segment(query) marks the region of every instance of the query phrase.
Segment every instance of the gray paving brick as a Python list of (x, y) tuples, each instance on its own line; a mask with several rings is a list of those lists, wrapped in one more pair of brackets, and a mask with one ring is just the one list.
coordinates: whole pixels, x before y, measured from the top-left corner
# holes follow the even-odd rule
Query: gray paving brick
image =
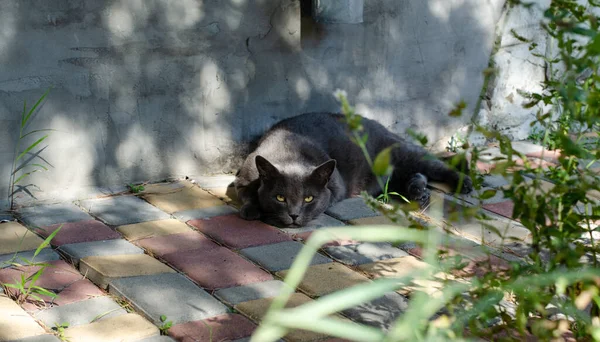
[(323, 248), (325, 251), (335, 259), (347, 265), (359, 265), (367, 263), (371, 263), (376, 261), (400, 257), (404, 256), (408, 256), (408, 253), (387, 243), (361, 243), (357, 244), (340, 246), (331, 246)]
[(177, 212), (173, 214), (176, 218), (185, 222), (195, 219), (202, 219), (238, 213), (238, 210), (230, 206), (226, 205), (220, 205), (222, 206), (217, 206), (198, 209), (194, 209)]
[[(496, 189), (489, 187), (483, 187), (478, 190), (474, 190), (469, 194), (464, 195), (460, 194), (457, 197), (469, 203), (474, 205), (485, 204), (493, 204), (502, 202), (508, 200), (504, 196), (502, 189)], [(483, 199), (477, 198), (482, 196), (486, 190), (497, 190), (493, 197)]]
[(327, 210), (325, 213), (339, 220), (346, 221), (354, 219), (366, 217), (379, 216), (380, 214), (374, 211), (369, 207), (367, 205), (362, 198), (351, 198), (342, 201), (334, 205)]
[(507, 185), (511, 183), (512, 181), (512, 177), (507, 177), (500, 175), (485, 175), (483, 179), (483, 181), (482, 185), (486, 187), (495, 188), (499, 188)]
[(397, 317), (403, 313), (407, 308), (408, 302), (406, 298), (395, 292), (390, 292), (379, 298), (372, 301), (353, 308), (342, 311), (343, 314), (352, 320), (359, 323), (375, 327), (384, 331), (388, 331), (394, 323)]
[[(247, 248), (240, 250), (240, 253), (258, 264), (271, 271), (277, 271), (286, 270), (290, 268), (297, 255), (304, 245), (294, 241), (288, 241), (280, 243)], [(332, 260), (320, 254), (316, 254), (313, 258), (311, 262), (312, 265), (332, 262)]]
[(126, 310), (124, 309), (112, 299), (107, 296), (103, 296), (84, 300), (43, 310), (35, 313), (34, 318), (38, 319), (44, 323), (47, 327), (53, 327), (57, 324), (69, 323), (69, 327), (86, 324), (90, 323), (95, 320), (101, 320), (110, 317), (118, 316), (126, 313)]
[(196, 320), (201, 320), (229, 312), (228, 308), (182, 275), (173, 273), (155, 275), (120, 278), (110, 283), (109, 292), (127, 298), (138, 311), (142, 313), (155, 324), (160, 324), (160, 316), (165, 315), (174, 325)]
[(136, 342), (175, 342), (176, 340), (168, 336), (161, 335), (158, 335), (150, 337), (135, 341)]
[(58, 250), (64, 254), (77, 266), (80, 259), (89, 256), (121, 255), (134, 254), (143, 254), (144, 250), (123, 239), (117, 239), (113, 240), (106, 240), (86, 242), (62, 245)]
[(309, 222), (305, 226), (298, 228), (281, 228), (281, 230), (289, 234), (296, 234), (314, 230), (325, 227), (331, 227), (344, 226), (344, 223), (330, 216), (325, 214), (321, 214), (315, 219)]
[(110, 198), (81, 201), (79, 204), (93, 215), (98, 217), (110, 225), (122, 225), (170, 218), (169, 215), (144, 201), (134, 196), (120, 196)]
[[(50, 248), (43, 248), (38, 255), (34, 257), (35, 250), (26, 251), (18, 252), (14, 261), (15, 262), (23, 264), (24, 262), (21, 258), (26, 259), (30, 261), (33, 259), (34, 262), (46, 262), (58, 260), (61, 258), (55, 251)], [(11, 254), (0, 255), (0, 268), (10, 267), (10, 262), (15, 254), (13, 253)]]
[(62, 204), (46, 205), (23, 208), (18, 211), (22, 219), (27, 225), (35, 227), (42, 227), (55, 224), (88, 220), (94, 219), (88, 214), (72, 203), (64, 203)]
[(279, 280), (271, 280), (273, 281), (268, 281), (241, 286), (218, 290), (213, 294), (220, 300), (232, 306), (236, 305), (243, 302), (265, 298), (271, 298), (277, 296), (283, 286), (286, 286), (285, 283)]
[(16, 340), (8, 341), (11, 342), (60, 342), (60, 339), (54, 335), (50, 334), (41, 334), (43, 335), (39, 335), (25, 338)]

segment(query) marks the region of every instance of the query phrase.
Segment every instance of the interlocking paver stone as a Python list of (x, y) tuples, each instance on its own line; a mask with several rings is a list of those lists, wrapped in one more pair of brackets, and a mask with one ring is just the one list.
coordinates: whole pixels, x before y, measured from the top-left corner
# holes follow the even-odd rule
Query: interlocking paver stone
[(374, 211), (369, 207), (367, 205), (362, 198), (351, 198), (342, 201), (334, 205), (327, 210), (325, 213), (337, 219), (344, 221), (365, 217), (375, 216), (379, 216), (380, 214)]
[(382, 260), (367, 264), (359, 265), (358, 268), (373, 278), (388, 277), (402, 277), (408, 275), (417, 270), (428, 267), (426, 263), (412, 256), (404, 256), (404, 257)]
[(168, 336), (162, 335), (158, 336), (154, 336), (135, 341), (137, 342), (175, 342), (177, 341)]
[(88, 214), (72, 203), (62, 203), (64, 204), (47, 205), (24, 208), (19, 210), (22, 219), (28, 226), (41, 227), (70, 222), (92, 220), (93, 218)]
[(92, 256), (119, 255), (134, 254), (143, 254), (144, 252), (142, 249), (123, 239), (117, 239), (113, 240), (95, 241), (69, 244), (62, 245), (59, 249), (63, 254), (66, 254), (69, 260), (76, 265), (78, 265), (81, 258)]
[(184, 223), (174, 219), (163, 220), (151, 221), (121, 226), (117, 227), (118, 231), (129, 240), (136, 240), (158, 236), (190, 232), (191, 228)]
[(180, 274), (157, 274), (155, 275), (121, 278), (113, 281), (110, 286), (110, 292), (128, 299), (135, 308), (156, 324), (160, 324), (160, 316), (164, 315), (175, 324), (204, 319), (226, 313), (228, 308)]
[[(75, 268), (61, 260), (48, 262), (51, 266), (45, 269), (41, 276), (40, 276), (35, 284), (59, 294), (55, 299), (44, 296), (40, 296), (44, 302), (26, 302), (21, 306), (29, 311), (36, 311), (43, 307), (51, 307), (55, 305), (63, 305), (90, 298), (104, 295), (104, 293), (89, 281), (82, 276)], [(23, 266), (16, 268), (6, 268), (0, 271), (0, 283), (13, 283), (19, 280), (22, 274), (27, 277), (35, 273), (40, 268), (36, 266)], [(8, 291), (16, 291), (12, 289)]]
[(131, 312), (126, 314), (113, 317), (92, 323), (69, 328), (65, 330), (65, 336), (72, 342), (109, 342), (134, 341), (153, 336), (158, 335), (159, 331), (157, 327), (139, 315)]
[[(370, 281), (368, 278), (338, 263), (327, 263), (329, 264), (313, 265), (308, 268), (298, 288), (311, 297), (318, 297), (361, 283)], [(277, 272), (276, 275), (282, 278), (286, 277), (289, 270)]]
[(508, 218), (512, 218), (512, 215), (514, 207), (514, 202), (511, 200), (507, 200), (509, 201), (505, 201), (496, 203), (490, 203), (482, 205), (483, 208), (490, 211)]
[(0, 254), (6, 254), (34, 249), (34, 250), (44, 241), (40, 237), (17, 222), (7, 222), (5, 223), (0, 223)]
[(108, 198), (81, 201), (80, 205), (92, 214), (98, 217), (110, 225), (123, 225), (135, 223), (165, 219), (170, 218), (169, 215), (144, 201), (134, 196), (120, 196)]
[(59, 246), (66, 244), (103, 240), (117, 239), (121, 237), (120, 234), (104, 224), (96, 220), (83, 221), (73, 222), (42, 227), (39, 231), (41, 235), (46, 237), (59, 228), (61, 229), (54, 237), (51, 242), (52, 245)]
[(41, 334), (43, 335), (39, 335), (20, 339), (16, 340), (12, 340), (11, 342), (61, 342), (59, 338), (54, 335), (50, 334)]
[(203, 287), (210, 290), (230, 287), (271, 280), (272, 276), (228, 249), (220, 247), (215, 249), (209, 250), (200, 249), (178, 252), (164, 255), (163, 258), (170, 264), (181, 271), (198, 284)]
[(328, 246), (323, 248), (326, 253), (330, 255), (335, 259), (347, 265), (357, 265), (374, 262), (374, 261), (400, 257), (409, 255), (406, 252), (387, 243), (359, 243), (359, 244), (339, 246)]
[[(235, 306), (235, 309), (249, 318), (256, 323), (259, 323), (266, 313), (271, 305), (272, 299), (258, 299), (252, 301), (244, 302)], [(313, 341), (320, 340), (326, 337), (326, 335), (302, 330), (293, 330), (283, 338), (287, 341)], [(286, 304), (286, 308), (291, 308), (296, 307), (311, 301), (311, 299), (305, 295), (300, 293), (293, 293)]]
[(176, 212), (173, 215), (178, 219), (182, 221), (186, 222), (190, 220), (201, 219), (205, 219), (214, 217), (219, 216), (229, 215), (238, 213), (238, 210), (230, 206), (226, 205), (219, 205), (217, 206), (207, 207), (205, 208), (193, 209)]
[[(297, 255), (303, 246), (302, 244), (294, 241), (288, 241), (269, 245), (247, 248), (240, 251), (243, 255), (267, 269), (271, 271), (278, 271), (285, 270), (290, 268)], [(332, 260), (320, 254), (316, 254), (311, 261), (311, 265), (327, 263), (332, 262)]]
[(4, 295), (0, 295), (0, 341), (10, 341), (37, 335), (40, 335), (45, 333), (44, 329), (14, 301)]
[(145, 194), (166, 194), (183, 190), (186, 187), (193, 186), (189, 182), (177, 181), (175, 182), (168, 182), (148, 184), (144, 184), (144, 190), (140, 193)]
[(175, 271), (149, 255), (143, 254), (132, 254), (134, 255), (93, 256), (86, 257), (80, 260), (79, 268), (81, 273), (86, 275), (89, 279), (102, 288), (106, 289), (109, 283), (117, 278), (156, 274), (161, 273), (174, 273)]
[(24, 263), (23, 259), (36, 262), (46, 262), (58, 260), (61, 258), (55, 251), (50, 248), (43, 248), (38, 255), (34, 257), (35, 250), (25, 251), (16, 253), (0, 255), (0, 269), (11, 266), (10, 261), (23, 264)]
[(345, 316), (359, 323), (375, 327), (387, 331), (391, 326), (399, 315), (405, 311), (408, 305), (406, 298), (399, 294), (394, 292), (392, 292), (384, 295), (384, 296), (367, 303), (342, 311)]
[(507, 176), (499, 175), (493, 174), (495, 175), (486, 175), (483, 177), (483, 181), (482, 185), (486, 187), (495, 188), (500, 188), (512, 183), (512, 176)]
[(225, 216), (214, 217), (210, 219), (202, 219), (189, 221), (188, 224), (192, 225), (205, 234), (226, 245), (235, 248), (243, 248), (292, 240), (289, 236), (275, 228), (259, 221), (251, 221), (245, 220), (236, 215), (229, 215)]
[(153, 254), (161, 257), (167, 254), (197, 249), (201, 249), (207, 251), (221, 247), (201, 234), (190, 230), (189, 232), (177, 234), (166, 235), (143, 239), (136, 241), (137, 244), (149, 251)]
[(62, 306), (58, 306), (36, 312), (33, 316), (44, 323), (47, 327), (52, 327), (57, 323), (68, 323), (70, 327), (90, 323), (95, 320), (101, 320), (127, 313), (123, 308), (108, 296), (102, 296), (73, 303)]
[(225, 205), (225, 203), (214, 196), (196, 186), (192, 185), (168, 193), (152, 194), (143, 194), (142, 197), (149, 202), (159, 208), (169, 213), (172, 213), (186, 210), (210, 207), (221, 205)]
[(384, 216), (373, 216), (375, 217), (370, 217), (354, 219), (347, 222), (352, 225), (356, 225), (360, 226), (365, 225), (398, 225), (407, 226), (411, 224), (408, 219), (400, 217), (398, 218), (397, 222), (394, 222), (390, 219)]
[(169, 330), (169, 335), (179, 340), (188, 341), (228, 341), (245, 337), (250, 336), (256, 327), (256, 325), (243, 316), (238, 314), (227, 314), (209, 318), (202, 321), (194, 321), (172, 326)]
[(243, 302), (264, 298), (271, 298), (278, 295), (282, 287), (287, 286), (285, 283), (279, 280), (272, 280), (263, 282), (250, 284), (241, 286), (223, 289), (217, 291), (213, 294), (222, 301), (233, 306)]
[(3, 213), (0, 212), (0, 223), (11, 222), (9, 221), (14, 221), (14, 217), (11, 214)]
[(325, 214), (321, 214), (316, 218), (306, 224), (305, 226), (297, 228), (281, 228), (281, 230), (289, 234), (295, 235), (307, 232), (310, 232), (320, 228), (327, 227), (335, 227), (344, 226), (344, 223), (330, 216)]

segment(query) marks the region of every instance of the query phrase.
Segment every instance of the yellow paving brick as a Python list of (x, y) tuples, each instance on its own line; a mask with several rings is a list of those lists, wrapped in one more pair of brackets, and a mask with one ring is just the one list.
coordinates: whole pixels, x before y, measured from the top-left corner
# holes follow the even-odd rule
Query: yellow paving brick
[(14, 301), (4, 295), (0, 295), (0, 341), (10, 341), (28, 337), (40, 335), (45, 333), (45, 331), (41, 326)]
[(172, 213), (185, 210), (203, 208), (221, 205), (225, 205), (225, 203), (214, 196), (196, 186), (188, 186), (169, 193), (151, 194), (145, 194), (141, 196), (155, 206), (169, 213)]
[(35, 249), (44, 241), (40, 237), (17, 222), (0, 223), (0, 254), (6, 254)]
[[(351, 270), (345, 266), (338, 263), (328, 263), (324, 264), (310, 266), (305, 274), (303, 279), (299, 286), (300, 289), (311, 297), (318, 297), (361, 283), (367, 282), (370, 280), (363, 275)], [(276, 275), (284, 279), (289, 270), (276, 272)]]
[(144, 185), (144, 190), (140, 193), (145, 194), (165, 194), (180, 191), (186, 187), (190, 187), (195, 186), (189, 182), (177, 181), (174, 182), (167, 182), (150, 184)]
[[(417, 259), (412, 256), (406, 256), (397, 258), (383, 260), (372, 263), (357, 266), (357, 268), (364, 272), (373, 278), (390, 277), (400, 277), (407, 276), (414, 272), (427, 267), (426, 263)], [(417, 290), (432, 294), (436, 292), (442, 287), (442, 283), (433, 280), (423, 279), (419, 279), (414, 281), (412, 285), (408, 285), (396, 292), (403, 294), (406, 294)], [(436, 278), (441, 279), (454, 279), (451, 275), (439, 273), (441, 274), (436, 274)]]
[[(233, 307), (238, 311), (243, 314), (258, 324), (267, 312), (273, 299), (271, 298), (265, 298), (241, 303)], [(324, 339), (326, 335), (308, 331), (300, 330), (293, 330), (284, 337), (284, 340), (292, 342), (296, 342), (315, 341)], [(290, 298), (285, 308), (291, 308), (299, 306), (312, 300), (305, 295), (300, 293), (294, 293)], [(335, 317), (345, 320), (343, 317), (336, 315)]]
[(74, 342), (108, 342), (135, 341), (154, 336), (159, 335), (159, 331), (157, 327), (139, 315), (132, 313), (111, 317), (92, 323), (73, 327), (66, 329), (65, 335), (69, 341)]
[(219, 198), (225, 202), (237, 208), (241, 207), (241, 204), (237, 196), (237, 191), (236, 193), (235, 187), (231, 186), (229, 187), (213, 188), (207, 189), (208, 192)]
[(99, 256), (91, 256), (81, 259), (79, 267), (80, 272), (101, 288), (107, 289), (109, 282), (116, 278), (125, 277), (147, 275), (162, 273), (175, 273), (175, 271), (161, 262), (146, 254), (137, 254), (133, 255), (121, 255)]
[(129, 240), (136, 240), (151, 237), (182, 233), (192, 231), (192, 229), (185, 224), (178, 220), (172, 219), (163, 220), (151, 221), (127, 225), (118, 227), (117, 230)]

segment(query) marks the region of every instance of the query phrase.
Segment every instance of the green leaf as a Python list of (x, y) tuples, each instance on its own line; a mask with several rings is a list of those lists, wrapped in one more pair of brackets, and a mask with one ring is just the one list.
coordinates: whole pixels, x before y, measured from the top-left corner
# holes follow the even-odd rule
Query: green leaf
[(49, 245), (51, 241), (55, 236), (61, 229), (63, 225), (60, 225), (57, 229), (50, 234), (43, 242), (39, 245), (34, 254), (34, 258), (40, 253), (42, 249)]
[(51, 88), (49, 88), (38, 100), (35, 104), (31, 109), (27, 115), (22, 119), (21, 128), (22, 130), (27, 123), (31, 116), (44, 99), (48, 94), (50, 92)]
[(23, 157), (27, 153), (34, 148), (40, 143), (48, 137), (48, 134), (39, 139), (22, 152), (19, 155), (15, 160), (15, 163)]
[(163, 322), (165, 322), (167, 318), (166, 315), (161, 315), (160, 317), (160, 321)]
[(450, 111), (449, 114), (450, 117), (459, 117), (462, 115), (462, 111), (466, 108), (466, 104), (464, 101), (460, 101), (455, 107), (455, 108)]
[(21, 180), (27, 177), (36, 172), (42, 171), (40, 170), (34, 170), (30, 172), (28, 172), (23, 174), (14, 181), (14, 184), (18, 184)]
[(31, 288), (35, 290), (35, 294), (36, 293), (52, 298), (56, 298), (58, 296), (57, 294), (39, 286), (32, 286)]
[(484, 200), (487, 199), (491, 198), (495, 196), (497, 192), (497, 190), (493, 189), (489, 189), (487, 190), (486, 190), (481, 194), (480, 199)]
[[(43, 165), (35, 163), (36, 164), (26, 164), (22, 165), (18, 168), (14, 170), (12, 174), (14, 175), (15, 174), (19, 171), (26, 167), (31, 166), (38, 167), (44, 170), (44, 171), (48, 171), (48, 169)], [(38, 171), (40, 171), (39, 169)]]
[(392, 146), (386, 148), (380, 152), (376, 157), (373, 164), (372, 170), (375, 175), (380, 176), (384, 175), (389, 174), (390, 170), (391, 153), (393, 148), (396, 146), (392, 145)]

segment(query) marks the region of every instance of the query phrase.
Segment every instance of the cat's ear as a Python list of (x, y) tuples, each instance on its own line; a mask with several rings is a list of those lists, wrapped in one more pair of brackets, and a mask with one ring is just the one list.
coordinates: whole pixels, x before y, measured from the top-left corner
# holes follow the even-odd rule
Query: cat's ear
[(258, 170), (260, 177), (264, 179), (268, 179), (280, 176), (280, 174), (277, 168), (266, 159), (260, 155), (256, 155), (255, 160), (256, 166)]
[(336, 165), (336, 160), (332, 159), (316, 167), (311, 174), (309, 178), (310, 182), (316, 185), (324, 187), (329, 181), (331, 176), (335, 169)]

